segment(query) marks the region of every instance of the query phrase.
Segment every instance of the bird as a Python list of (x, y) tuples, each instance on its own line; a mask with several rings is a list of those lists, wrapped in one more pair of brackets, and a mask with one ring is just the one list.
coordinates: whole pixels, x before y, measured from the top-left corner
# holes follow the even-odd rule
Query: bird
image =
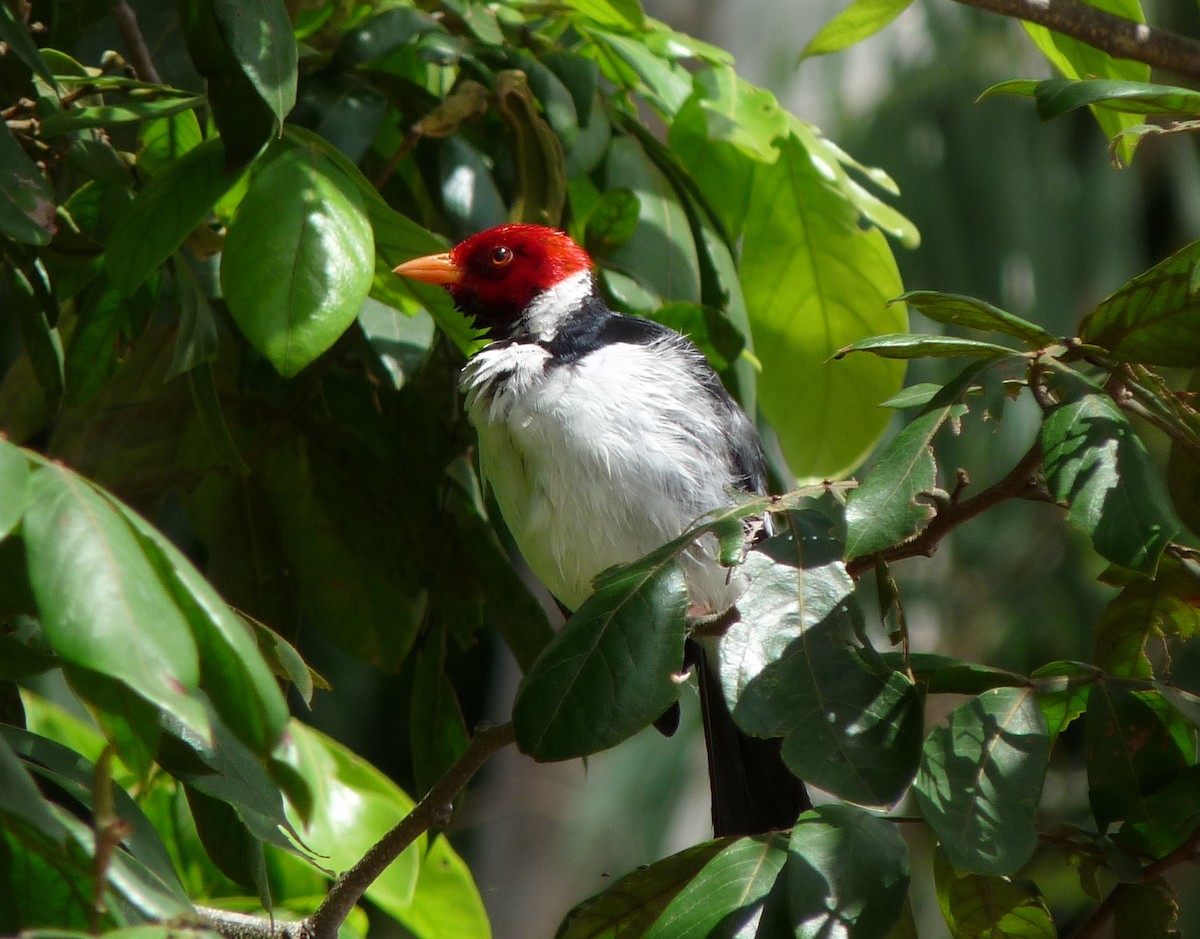
[[(468, 359), (459, 376), (467, 415), (477, 434), (479, 468), (527, 565), (567, 611), (576, 610), (592, 592), (595, 576), (611, 566), (633, 562), (689, 529), (704, 514), (766, 490), (766, 462), (759, 435), (694, 343), (682, 334), (652, 320), (613, 311), (603, 299), (589, 253), (562, 231), (535, 224), (511, 223), (480, 231), (446, 252), (416, 258), (394, 267), (395, 274), (447, 288), (457, 308), (483, 331), (487, 344)], [(805, 787), (783, 764), (778, 740), (745, 735), (732, 720), (716, 672), (712, 641), (689, 641), (686, 649), (697, 673), (707, 745), (715, 836), (744, 835), (789, 828), (810, 804)], [(689, 593), (689, 619), (711, 621), (729, 614), (748, 582), (721, 564), (715, 547), (698, 541), (681, 558)]]

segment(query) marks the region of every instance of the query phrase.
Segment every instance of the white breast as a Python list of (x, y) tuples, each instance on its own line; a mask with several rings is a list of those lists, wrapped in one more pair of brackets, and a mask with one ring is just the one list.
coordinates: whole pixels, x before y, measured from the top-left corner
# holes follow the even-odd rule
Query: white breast
[[(574, 610), (592, 591), (592, 579), (606, 567), (635, 560), (685, 530), (703, 513), (731, 502), (727, 454), (715, 451), (721, 436), (711, 431), (717, 419), (712, 400), (689, 373), (687, 359), (678, 340), (668, 339), (648, 345), (614, 344), (589, 353), (573, 363), (550, 365), (551, 355), (536, 344), (496, 343), (474, 356), (462, 375), (469, 416), (478, 430), (481, 466), (509, 527), (533, 571), (563, 603)], [(733, 603), (741, 589), (716, 562), (711, 546), (697, 545), (684, 560), (693, 604), (720, 611)]]

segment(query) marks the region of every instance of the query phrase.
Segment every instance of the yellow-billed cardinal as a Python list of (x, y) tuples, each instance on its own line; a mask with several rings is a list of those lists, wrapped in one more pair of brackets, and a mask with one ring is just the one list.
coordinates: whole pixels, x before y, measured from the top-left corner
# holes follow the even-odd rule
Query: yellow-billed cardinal
[[(481, 470), (520, 549), (534, 572), (565, 607), (574, 611), (591, 593), (595, 576), (612, 565), (632, 562), (686, 530), (705, 512), (734, 503), (737, 493), (765, 492), (765, 458), (755, 428), (724, 389), (701, 352), (685, 336), (652, 321), (611, 312), (599, 295), (590, 256), (564, 233), (537, 225), (511, 224), (490, 229), (465, 240), (449, 252), (408, 261), (395, 268), (396, 274), (447, 287), (457, 307), (487, 333), (490, 343), (469, 360), (460, 377), (468, 414), (478, 433)], [(791, 826), (809, 802), (803, 786), (781, 763), (778, 742), (747, 736), (735, 727), (714, 672), (701, 661), (698, 669), (713, 792), (713, 824), (717, 835), (754, 833)], [(697, 544), (682, 557), (692, 609), (712, 616), (729, 611), (745, 587), (744, 578), (732, 577), (711, 547)]]

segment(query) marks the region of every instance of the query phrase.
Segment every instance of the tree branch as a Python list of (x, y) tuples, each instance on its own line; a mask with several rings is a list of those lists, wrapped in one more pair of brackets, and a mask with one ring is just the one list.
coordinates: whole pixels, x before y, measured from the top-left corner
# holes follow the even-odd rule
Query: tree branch
[[(1175, 866), (1193, 860), (1200, 847), (1200, 828), (1198, 828), (1177, 848), (1166, 856), (1147, 865), (1143, 870), (1141, 879), (1136, 883), (1144, 883), (1162, 875)], [(1120, 897), (1131, 884), (1118, 882), (1105, 898), (1084, 921), (1074, 934), (1072, 939), (1090, 939), (1098, 934), (1105, 924), (1114, 914)]]
[(360, 899), (367, 888), (419, 835), (435, 825), (444, 824), (452, 808), (453, 800), (492, 755), (515, 741), (514, 726), (510, 722), (478, 731), (462, 755), (401, 822), (372, 847), (358, 863), (339, 877), (319, 907), (308, 920), (308, 935), (314, 939), (336, 939), (339, 927)]
[(1117, 58), (1134, 60), (1200, 80), (1200, 42), (1192, 38), (1123, 18), (1075, 0), (955, 0), (964, 5), (1035, 23), (1099, 49)]
[(197, 907), (203, 925), (218, 932), (227, 939), (336, 939), (339, 928), (370, 886), (394, 860), (422, 834), (432, 828), (445, 826), (452, 809), (453, 800), (491, 756), (516, 740), (513, 725), (506, 723), (485, 728), (476, 733), (461, 756), (433, 786), (407, 816), (377, 842), (357, 864), (339, 876), (318, 908), (308, 919), (298, 922), (281, 922), (263, 917), (230, 912), (210, 907)]
[(152, 57), (139, 26), (136, 15), (126, 0), (116, 0), (113, 7), (113, 17), (129, 55), (129, 61), (140, 81), (158, 84), (162, 82), (154, 64)]
[(1004, 478), (974, 497), (939, 508), (933, 519), (912, 538), (875, 554), (855, 558), (847, 562), (846, 570), (855, 579), (876, 565), (877, 559), (889, 562), (919, 556), (932, 556), (941, 540), (954, 529), (1000, 503), (1012, 498), (1048, 500), (1041, 482), (1042, 450), (1038, 440)]

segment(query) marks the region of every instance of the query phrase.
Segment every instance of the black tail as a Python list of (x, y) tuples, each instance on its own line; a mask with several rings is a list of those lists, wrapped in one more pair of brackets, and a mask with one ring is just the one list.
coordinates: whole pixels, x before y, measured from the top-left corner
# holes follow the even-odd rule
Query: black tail
[(699, 643), (689, 640), (689, 657), (696, 663), (712, 797), (712, 817), (715, 837), (756, 834), (768, 831), (791, 828), (800, 814), (812, 806), (804, 784), (791, 773), (781, 758), (781, 738), (765, 739), (747, 735), (737, 727), (725, 701), (714, 663), (707, 662), (705, 651)]

